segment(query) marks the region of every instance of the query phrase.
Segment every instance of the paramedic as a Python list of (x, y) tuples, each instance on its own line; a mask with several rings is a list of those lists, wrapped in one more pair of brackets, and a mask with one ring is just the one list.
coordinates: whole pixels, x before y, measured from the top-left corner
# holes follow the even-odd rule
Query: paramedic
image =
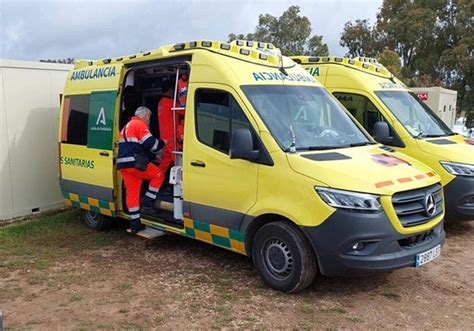
[(163, 150), (162, 158), (159, 167), (162, 173), (166, 175), (167, 172), (174, 163), (173, 147), (174, 143), (174, 122), (173, 115), (174, 117), (173, 108), (173, 98), (175, 82), (171, 80), (166, 80), (163, 84), (162, 88), (163, 94), (158, 106), (158, 116), (160, 139), (167, 141), (167, 142)]
[[(125, 126), (122, 130), (119, 142), (119, 149), (117, 163), (117, 169), (121, 170), (127, 192), (126, 193), (126, 202), (130, 217), (131, 233), (137, 233), (145, 228), (140, 221), (140, 212), (147, 215), (156, 216), (157, 211), (153, 207), (153, 203), (164, 180), (164, 175), (158, 167), (149, 161), (150, 159), (155, 158), (165, 145), (164, 141), (155, 138), (149, 131), (149, 123), (152, 112), (146, 107), (137, 107), (135, 115)], [(143, 180), (151, 181), (145, 194), (140, 209), (140, 195)]]
[(188, 75), (184, 73), (178, 81), (178, 92), (177, 90), (179, 106), (184, 108), (186, 107), (186, 103), (188, 86), (189, 81), (188, 80)]

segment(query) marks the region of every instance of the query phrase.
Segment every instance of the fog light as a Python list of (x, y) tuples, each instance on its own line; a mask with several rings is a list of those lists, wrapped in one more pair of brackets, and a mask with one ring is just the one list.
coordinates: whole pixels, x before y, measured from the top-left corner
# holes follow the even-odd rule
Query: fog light
[(470, 196), (466, 198), (461, 201), (460, 205), (464, 207), (474, 207), (474, 195)]
[(360, 242), (355, 243), (352, 247), (352, 249), (355, 251), (360, 251), (364, 249), (365, 247), (364, 243)]

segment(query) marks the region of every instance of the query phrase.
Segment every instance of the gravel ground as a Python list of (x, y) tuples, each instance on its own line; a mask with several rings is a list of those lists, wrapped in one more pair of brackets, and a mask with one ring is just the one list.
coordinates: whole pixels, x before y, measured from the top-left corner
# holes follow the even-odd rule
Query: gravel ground
[(110, 329), (208, 329), (212, 328), (275, 329), (446, 329), (474, 329), (474, 222), (446, 225), (447, 239), (441, 257), (419, 269), (409, 268), (386, 274), (379, 274), (358, 278), (338, 278), (318, 277), (306, 291), (292, 295), (282, 294), (266, 287), (256, 273), (249, 259), (231, 252), (192, 240), (172, 235), (150, 241), (129, 234), (121, 227), (105, 232), (95, 232), (86, 228), (80, 221), (78, 211), (66, 211), (27, 223), (0, 228), (0, 308), (3, 312), (5, 329), (52, 330), (56, 329), (93, 330)]

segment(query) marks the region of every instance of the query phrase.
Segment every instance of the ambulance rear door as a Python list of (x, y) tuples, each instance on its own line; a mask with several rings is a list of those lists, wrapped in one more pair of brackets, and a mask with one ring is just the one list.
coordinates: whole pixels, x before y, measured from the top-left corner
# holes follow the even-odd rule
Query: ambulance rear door
[(115, 188), (114, 143), (117, 139), (118, 131), (116, 124), (117, 113), (120, 106), (119, 95), (119, 87), (122, 65), (98, 66), (93, 66), (73, 71), (68, 78), (62, 110), (60, 144), (60, 179), (61, 189), (67, 204), (80, 208), (111, 216), (116, 216)]

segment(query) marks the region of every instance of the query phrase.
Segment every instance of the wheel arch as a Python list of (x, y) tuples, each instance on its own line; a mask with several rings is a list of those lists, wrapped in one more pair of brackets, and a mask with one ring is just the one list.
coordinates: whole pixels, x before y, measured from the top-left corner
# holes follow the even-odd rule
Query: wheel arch
[(253, 218), (247, 217), (245, 218), (243, 223), (242, 230), (245, 234), (245, 244), (246, 252), (247, 256), (252, 257), (252, 243), (256, 233), (260, 228), (269, 223), (275, 222), (279, 221), (287, 224), (300, 233), (309, 246), (310, 246), (315, 257), (318, 268), (319, 270), (319, 260), (317, 252), (313, 243), (310, 238), (302, 228), (290, 219), (284, 216), (278, 214), (272, 213), (266, 213)]

